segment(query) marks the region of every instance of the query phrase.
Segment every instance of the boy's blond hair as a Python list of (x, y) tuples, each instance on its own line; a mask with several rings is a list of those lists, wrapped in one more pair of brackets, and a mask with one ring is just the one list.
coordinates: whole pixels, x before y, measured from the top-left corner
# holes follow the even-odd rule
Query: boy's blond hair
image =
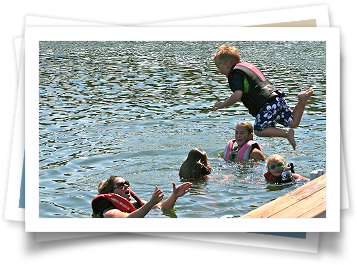
[(214, 55), (213, 60), (218, 64), (223, 64), (227, 61), (230, 65), (234, 65), (240, 62), (240, 59), (239, 50), (233, 46), (231, 47), (225, 44), (218, 47), (220, 48), (218, 52)]
[(275, 159), (278, 160), (283, 160), (281, 161), (285, 162), (285, 160), (282, 156), (277, 154), (272, 154), (274, 155), (269, 156), (267, 160), (266, 161), (266, 168), (269, 168), (271, 160)]
[(248, 133), (248, 134), (252, 134), (253, 132), (253, 126), (250, 122), (246, 121), (241, 121), (237, 123), (236, 126), (241, 126), (245, 127)]

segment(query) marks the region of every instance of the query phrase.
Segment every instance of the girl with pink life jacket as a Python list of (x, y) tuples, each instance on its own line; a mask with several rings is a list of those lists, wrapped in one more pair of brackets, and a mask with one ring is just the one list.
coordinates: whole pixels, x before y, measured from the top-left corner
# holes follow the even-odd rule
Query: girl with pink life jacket
[[(176, 187), (175, 183), (173, 183), (173, 192), (169, 198), (160, 203), (164, 199), (164, 195), (161, 189), (156, 186), (151, 198), (148, 202), (142, 201), (130, 188), (130, 183), (119, 176), (112, 176), (99, 184), (98, 189), (99, 195), (92, 200), (92, 207), (94, 214), (101, 216), (99, 217), (114, 218), (142, 218), (153, 208), (168, 210), (174, 207), (177, 199), (190, 191), (193, 183), (187, 182)], [(133, 197), (136, 202), (130, 202)]]
[[(226, 146), (223, 155), (223, 159), (236, 162), (240, 162), (251, 159), (260, 160), (264, 161), (265, 157), (262, 152), (260, 146), (257, 142), (253, 140), (253, 127), (251, 123), (246, 121), (242, 121), (237, 123), (235, 133), (235, 139), (229, 141)], [(235, 142), (238, 146), (233, 146)]]

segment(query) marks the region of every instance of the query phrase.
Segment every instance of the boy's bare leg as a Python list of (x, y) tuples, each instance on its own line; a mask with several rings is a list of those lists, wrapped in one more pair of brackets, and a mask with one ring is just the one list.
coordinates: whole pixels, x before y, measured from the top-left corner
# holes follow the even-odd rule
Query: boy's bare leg
[(295, 151), (296, 145), (296, 143), (294, 137), (294, 130), (290, 128), (286, 130), (273, 127), (268, 127), (260, 131), (254, 131), (257, 136), (262, 137), (280, 137), (287, 138), (289, 142), (292, 146)]
[(268, 127), (264, 129), (261, 131), (254, 131), (257, 136), (264, 137), (280, 137), (287, 138), (289, 142), (292, 146), (295, 151), (296, 145), (296, 143), (294, 137), (294, 131), (292, 128), (297, 128), (300, 123), (304, 110), (308, 100), (310, 99), (314, 91), (313, 88), (309, 88), (309, 89), (299, 94), (298, 95), (298, 102), (294, 108), (293, 113), (293, 120), (288, 123), (288, 125), (290, 128), (286, 130), (273, 127)]
[(295, 128), (299, 126), (304, 110), (308, 100), (310, 99), (314, 91), (313, 88), (310, 88), (304, 92), (298, 94), (298, 102), (295, 106), (293, 110), (293, 120), (288, 123), (288, 124), (291, 128)]

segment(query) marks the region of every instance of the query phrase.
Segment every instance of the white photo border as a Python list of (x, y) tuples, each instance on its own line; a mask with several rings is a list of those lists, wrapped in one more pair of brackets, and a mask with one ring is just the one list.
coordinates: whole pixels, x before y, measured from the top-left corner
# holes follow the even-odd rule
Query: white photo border
[[(340, 138), (340, 33), (338, 28), (266, 28), (217, 27), (75, 27), (27, 27), (25, 31), (25, 136), (26, 168), (26, 202), (25, 219), (27, 232), (340, 232), (340, 141), (330, 140)], [(39, 115), (39, 41), (88, 41), (96, 41), (236, 41), (326, 41), (326, 102), (327, 106), (326, 119), (326, 171), (328, 175), (327, 183), (327, 203), (326, 218), (278, 219), (263, 218), (259, 219), (251, 218), (230, 218), (226, 219), (214, 218), (166, 218), (118, 219), (82, 218), (39, 218)], [(219, 36), (213, 32), (220, 32)]]

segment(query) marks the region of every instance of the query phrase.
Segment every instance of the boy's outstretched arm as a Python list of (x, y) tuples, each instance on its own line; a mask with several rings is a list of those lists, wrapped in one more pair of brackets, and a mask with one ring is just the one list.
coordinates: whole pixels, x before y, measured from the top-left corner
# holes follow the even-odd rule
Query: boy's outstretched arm
[(223, 102), (216, 102), (213, 107), (213, 109), (217, 110), (218, 109), (224, 108), (232, 105), (236, 103), (241, 100), (243, 93), (243, 91), (237, 90), (227, 99)]

